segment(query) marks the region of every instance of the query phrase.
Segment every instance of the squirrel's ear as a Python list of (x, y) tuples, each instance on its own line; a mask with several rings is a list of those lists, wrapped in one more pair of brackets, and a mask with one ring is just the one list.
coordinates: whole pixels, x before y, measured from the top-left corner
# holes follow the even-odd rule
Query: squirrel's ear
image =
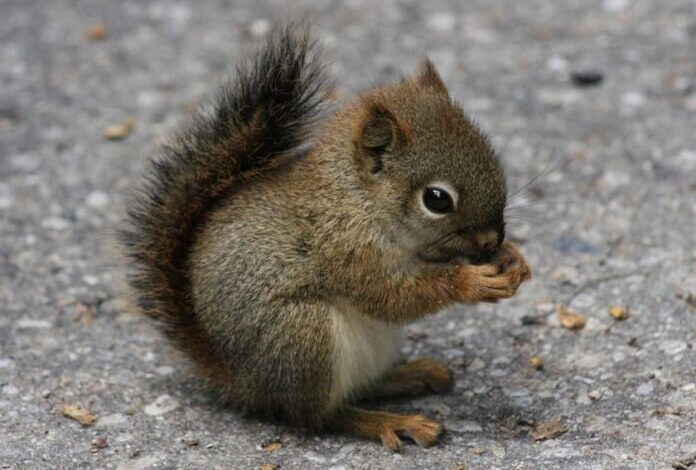
[(421, 60), (416, 79), (417, 83), (424, 87), (430, 88), (438, 93), (448, 96), (448, 91), (442, 79), (436, 69), (434, 65), (429, 58), (425, 57)]
[(382, 170), (382, 155), (393, 151), (407, 142), (411, 134), (408, 125), (403, 121), (386, 105), (372, 98), (363, 99), (363, 116), (358, 123), (355, 133), (355, 144), (358, 158), (361, 164), (369, 168), (370, 173), (377, 173)]
[(388, 151), (392, 151), (397, 147), (406, 143), (410, 133), (408, 125), (397, 117), (395, 113), (384, 104), (373, 100), (365, 100), (364, 105), (364, 112), (363, 117), (359, 123), (355, 135), (355, 142), (359, 156), (371, 162), (371, 173), (378, 173), (382, 168), (381, 155)]

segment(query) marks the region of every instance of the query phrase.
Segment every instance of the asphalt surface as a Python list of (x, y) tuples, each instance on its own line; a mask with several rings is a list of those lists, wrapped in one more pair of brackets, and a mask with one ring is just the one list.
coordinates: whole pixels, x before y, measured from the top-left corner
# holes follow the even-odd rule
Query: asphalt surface
[[(290, 6), (278, 0), (230, 4), (220, 1), (0, 0), (0, 451), (0, 468), (207, 468), (255, 469), (266, 463), (284, 469), (688, 469), (696, 454), (696, 7), (692, 0), (516, 1), (303, 1)], [(404, 355), (431, 355), (449, 362), (456, 372), (457, 386), (450, 395), (384, 402), (382, 409), (422, 413), (441, 419), (449, 431), (440, 444), (427, 450), (411, 445), (393, 455), (377, 444), (340, 436), (313, 436), (276, 424), (248, 420), (218, 405), (145, 319), (128, 312), (111, 254), (109, 231), (118, 226), (127, 192), (158, 145), (254, 47), (273, 19), (307, 13), (313, 20), (342, 97), (375, 83), (384, 83), (412, 70), (426, 51), (439, 68), (452, 93), (491, 136), (502, 155), (513, 191), (538, 175), (508, 219), (509, 231), (535, 268), (535, 277), (515, 298), (495, 306), (459, 307), (409, 327)], [(583, 330), (562, 328), (555, 310), (564, 305), (588, 319)], [(96, 421), (84, 427), (59, 411), (64, 404), (84, 406)], [(110, 129), (122, 140), (106, 140), (103, 129), (130, 118), (132, 129)], [(611, 306), (628, 307), (628, 318), (618, 322), (607, 313)], [(558, 432), (545, 439), (539, 425), (556, 419)], [(543, 370), (534, 370), (528, 362), (536, 355), (543, 360)]]

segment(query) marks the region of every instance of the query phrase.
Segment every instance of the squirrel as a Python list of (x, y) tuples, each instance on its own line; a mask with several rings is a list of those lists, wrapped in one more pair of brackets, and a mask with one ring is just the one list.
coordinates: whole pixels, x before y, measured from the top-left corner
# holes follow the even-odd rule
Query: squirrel
[(446, 365), (432, 358), (400, 359), (400, 332), (403, 326), (457, 303), (495, 302), (512, 296), (531, 275), (529, 264), (515, 246), (505, 241), (506, 184), (503, 170), (489, 141), (453, 100), (433, 64), (425, 57), (417, 73), (391, 85), (369, 89), (328, 117), (323, 115), (332, 90), (320, 62), (317, 44), (305, 26), (290, 23), (273, 28), (253, 61), (238, 67), (235, 79), (223, 85), (211, 108), (201, 112), (161, 150), (132, 202), (120, 238), (130, 262), (129, 282), (140, 310), (157, 321), (166, 336), (191, 359), (198, 373), (222, 398), (242, 412), (316, 431), (347, 433), (382, 442), (387, 448), (397, 451), (404, 436), (424, 447), (436, 444), (444, 430), (441, 423), (421, 415), (403, 415), (360, 408), (361, 399), (448, 392), (453, 387), (453, 374)]

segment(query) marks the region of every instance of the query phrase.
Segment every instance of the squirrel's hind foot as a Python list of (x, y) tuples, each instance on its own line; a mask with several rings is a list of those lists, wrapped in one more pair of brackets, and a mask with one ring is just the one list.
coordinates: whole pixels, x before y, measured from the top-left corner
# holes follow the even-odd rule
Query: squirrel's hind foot
[(444, 432), (443, 426), (438, 422), (421, 415), (401, 415), (385, 412), (367, 410), (350, 407), (336, 419), (334, 427), (338, 430), (369, 439), (381, 441), (384, 446), (392, 451), (397, 452), (401, 449), (402, 442), (399, 436), (408, 437), (422, 447), (429, 447), (437, 443)]

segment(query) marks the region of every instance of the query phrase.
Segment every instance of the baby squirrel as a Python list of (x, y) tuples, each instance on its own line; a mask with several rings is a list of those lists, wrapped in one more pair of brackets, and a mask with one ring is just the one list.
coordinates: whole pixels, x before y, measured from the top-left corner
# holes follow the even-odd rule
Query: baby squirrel
[(403, 435), (423, 446), (433, 445), (444, 431), (440, 423), (425, 417), (366, 410), (357, 406), (360, 399), (445, 392), (453, 386), (453, 375), (445, 364), (426, 357), (399, 363), (401, 327), (456, 303), (494, 302), (511, 296), (532, 274), (526, 261), (514, 246), (504, 242), (506, 187), (503, 172), (489, 141), (452, 100), (432, 63), (425, 58), (417, 74), (396, 84), (365, 91), (319, 127), (317, 120), (331, 91), (318, 60), (315, 44), (304, 26), (287, 25), (274, 28), (252, 64), (239, 68), (235, 82), (224, 85), (211, 110), (199, 113), (152, 164), (150, 173), (128, 213), (128, 224), (120, 236), (133, 267), (129, 280), (140, 310), (154, 319), (226, 401), (251, 414), (275, 418), (316, 431), (329, 430), (358, 434), (398, 451)]

